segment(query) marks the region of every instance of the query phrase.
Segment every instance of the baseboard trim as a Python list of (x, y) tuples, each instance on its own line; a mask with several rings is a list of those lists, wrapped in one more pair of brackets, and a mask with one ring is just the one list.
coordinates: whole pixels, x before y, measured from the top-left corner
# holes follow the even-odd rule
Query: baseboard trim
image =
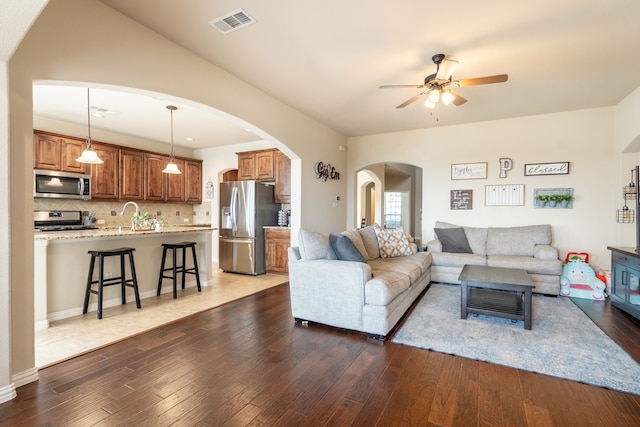
[(10, 384), (10, 385), (0, 388), (0, 404), (8, 401), (14, 399), (17, 395), (14, 384)]
[(29, 383), (37, 381), (39, 378), (38, 371), (38, 367), (33, 367), (28, 370), (12, 375), (12, 380), (16, 388)]

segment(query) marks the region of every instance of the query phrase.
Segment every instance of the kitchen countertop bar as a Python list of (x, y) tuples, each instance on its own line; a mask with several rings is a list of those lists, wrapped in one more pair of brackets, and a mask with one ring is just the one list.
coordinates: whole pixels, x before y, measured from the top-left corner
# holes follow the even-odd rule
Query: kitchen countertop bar
[(114, 228), (99, 228), (87, 230), (51, 231), (48, 232), (34, 231), (34, 240), (58, 240), (83, 239), (109, 237), (129, 237), (134, 236), (157, 235), (176, 233), (188, 233), (206, 231), (213, 231), (218, 229), (214, 227), (202, 225), (203, 226), (195, 225), (191, 226), (164, 226), (160, 231), (150, 230), (141, 230), (131, 231), (130, 227)]
[[(138, 286), (141, 298), (155, 297), (157, 288), (163, 243), (196, 242), (196, 249), (201, 285), (205, 287), (212, 276), (213, 263), (212, 258), (214, 226), (194, 226), (166, 226), (159, 230), (131, 231), (130, 228), (102, 228), (87, 230), (59, 231), (44, 232), (34, 231), (34, 299), (35, 323), (36, 329), (44, 329), (48, 327), (49, 322), (83, 314), (82, 310), (90, 258), (88, 250), (105, 250), (124, 247), (131, 247), (135, 249), (134, 256)], [(121, 304), (120, 290), (118, 286), (105, 288), (104, 296), (105, 318), (116, 315), (117, 311), (110, 311), (109, 308)], [(119, 257), (110, 257), (105, 260), (104, 270), (107, 277), (116, 277), (119, 273)], [(87, 316), (96, 316), (96, 298), (92, 295)], [(163, 293), (172, 291), (171, 281), (165, 280), (162, 289)], [(127, 289), (127, 303), (133, 303), (134, 299), (131, 290)], [(190, 276), (187, 280), (186, 287), (195, 286), (195, 278)], [(140, 314), (144, 319), (144, 301)], [(187, 266), (191, 265), (190, 257), (187, 257)]]

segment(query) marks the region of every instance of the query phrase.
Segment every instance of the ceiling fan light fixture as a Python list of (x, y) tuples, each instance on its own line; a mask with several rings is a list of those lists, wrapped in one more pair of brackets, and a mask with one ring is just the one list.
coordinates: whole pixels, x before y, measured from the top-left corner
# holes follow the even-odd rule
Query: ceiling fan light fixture
[(429, 94), (428, 99), (431, 103), (435, 104), (439, 101), (440, 97), (440, 90), (438, 89), (433, 89)]
[(448, 106), (455, 98), (453, 94), (449, 91), (444, 91), (441, 96), (441, 98), (445, 106)]
[(427, 99), (424, 104), (427, 107), (431, 109), (433, 109), (434, 108), (436, 104), (430, 101), (430, 99)]

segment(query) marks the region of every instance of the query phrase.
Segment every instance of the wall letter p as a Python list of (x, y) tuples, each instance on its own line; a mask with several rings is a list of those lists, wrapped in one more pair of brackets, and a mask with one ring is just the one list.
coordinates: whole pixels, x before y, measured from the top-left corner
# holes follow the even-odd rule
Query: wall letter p
[(506, 172), (512, 169), (512, 160), (508, 158), (501, 158), (499, 159), (500, 165), (500, 173), (499, 177), (502, 178), (506, 178), (507, 175)]

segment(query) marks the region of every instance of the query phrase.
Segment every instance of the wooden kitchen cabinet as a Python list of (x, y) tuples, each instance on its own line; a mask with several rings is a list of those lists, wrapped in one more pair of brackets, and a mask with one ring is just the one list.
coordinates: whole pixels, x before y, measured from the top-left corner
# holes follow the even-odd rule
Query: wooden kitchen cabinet
[(288, 248), (290, 245), (290, 228), (273, 228), (264, 228), (265, 236), (265, 267), (267, 273), (288, 274)]
[(76, 161), (86, 147), (86, 142), (82, 140), (76, 139), (65, 138), (55, 135), (44, 133), (34, 133), (34, 168), (85, 174), (90, 174), (90, 165), (80, 163)]
[(255, 180), (255, 152), (245, 152), (243, 153), (238, 153), (238, 169), (237, 180)]
[(266, 151), (262, 151), (256, 152), (255, 157), (255, 179), (262, 181), (269, 181), (274, 180), (274, 150), (268, 150)]
[(185, 184), (184, 188), (185, 201), (191, 203), (202, 203), (202, 161), (194, 160), (185, 160), (185, 167), (183, 173), (185, 176)]
[(91, 185), (92, 199), (104, 199), (117, 200), (119, 196), (119, 184), (120, 180), (119, 173), (120, 169), (119, 160), (119, 149), (115, 146), (98, 143), (92, 143), (92, 147), (96, 152), (98, 156), (104, 162), (101, 164), (95, 164), (91, 165)]
[(274, 152), (279, 150), (267, 150), (253, 151), (237, 153), (238, 157), (238, 180), (249, 180), (272, 181), (274, 180)]
[(143, 200), (144, 196), (144, 153), (139, 151), (119, 149), (119, 156), (120, 177), (119, 188), (119, 198), (125, 200)]
[(41, 169), (88, 174), (92, 174), (92, 198), (102, 200), (120, 200), (124, 201), (135, 200), (182, 203), (202, 203), (202, 160), (194, 159), (176, 158), (175, 161), (182, 174), (166, 174), (162, 172), (169, 160), (167, 155), (106, 143), (93, 141), (92, 147), (104, 163), (99, 165), (82, 164), (75, 161), (86, 147), (86, 141), (79, 138), (65, 136), (43, 131), (34, 131), (34, 169)]
[(166, 181), (162, 172), (168, 161), (168, 157), (160, 155), (145, 153), (144, 156), (144, 167), (145, 171), (144, 178), (144, 200), (155, 201), (164, 201), (166, 192)]
[(291, 177), (290, 179), (291, 162), (289, 158), (283, 153), (278, 150), (274, 155), (275, 177), (274, 198), (276, 203), (291, 203)]
[[(165, 200), (170, 201), (181, 202), (185, 201), (185, 161), (181, 159), (174, 159), (174, 162), (182, 174), (163, 174), (166, 181), (166, 195)], [(165, 167), (169, 160), (167, 157)]]

